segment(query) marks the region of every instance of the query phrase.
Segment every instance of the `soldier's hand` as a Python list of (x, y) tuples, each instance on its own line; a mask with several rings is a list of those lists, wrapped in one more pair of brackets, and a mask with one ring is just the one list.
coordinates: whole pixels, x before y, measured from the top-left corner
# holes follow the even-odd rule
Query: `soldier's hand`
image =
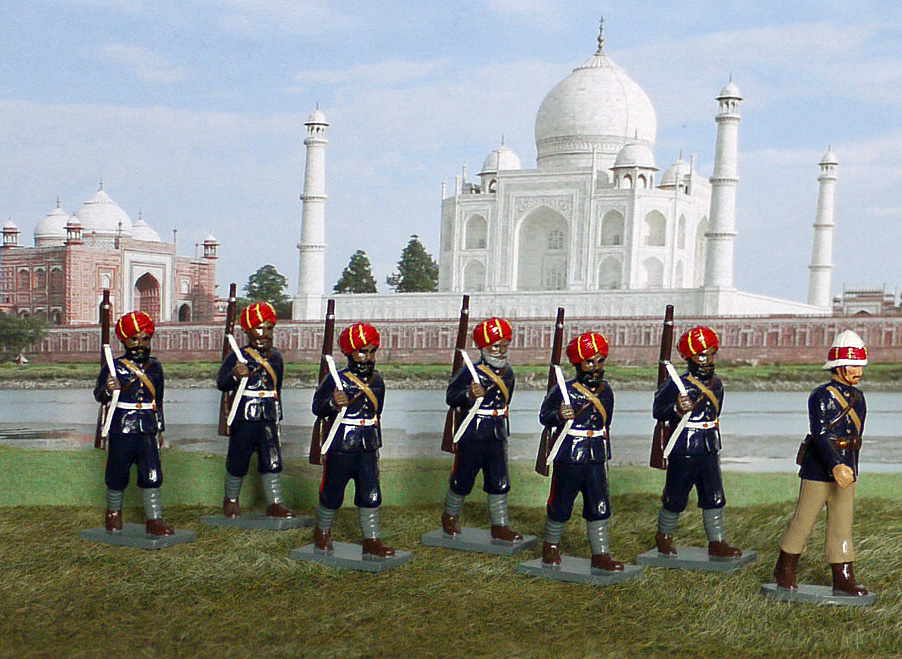
[(332, 406), (337, 409), (343, 408), (348, 406), (349, 402), (347, 395), (344, 391), (336, 389), (333, 393), (332, 398)]
[(108, 377), (106, 381), (106, 388), (109, 394), (112, 394), (116, 390), (120, 389), (120, 385), (118, 379), (114, 377)]
[(247, 365), (240, 362), (236, 362), (234, 371), (235, 377), (241, 379), (249, 376), (249, 369)]
[(158, 434), (157, 443), (158, 441), (158, 446), (159, 448), (163, 448), (165, 444), (164, 439), (162, 432)]
[(486, 392), (484, 388), (479, 382), (474, 382), (470, 385), (468, 394), (471, 400), (474, 400), (481, 397), (484, 397)]
[(677, 412), (681, 417), (691, 410), (693, 403), (692, 399), (687, 395), (680, 394), (677, 398), (676, 407)]
[(559, 413), (560, 417), (566, 421), (575, 419), (575, 414), (573, 409), (571, 405), (567, 404), (561, 404), (559, 409)]
[(844, 464), (838, 464), (832, 470), (832, 474), (838, 486), (843, 489), (849, 487), (854, 481), (854, 473), (851, 468)]

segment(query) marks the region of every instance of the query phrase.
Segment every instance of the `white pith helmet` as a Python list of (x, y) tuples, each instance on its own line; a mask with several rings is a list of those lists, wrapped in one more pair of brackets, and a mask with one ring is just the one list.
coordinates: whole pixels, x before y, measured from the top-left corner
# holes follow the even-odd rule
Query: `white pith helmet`
[(867, 351), (862, 339), (858, 334), (850, 330), (845, 330), (836, 336), (828, 352), (828, 358), (822, 369), (827, 370), (841, 366), (864, 366), (868, 365)]

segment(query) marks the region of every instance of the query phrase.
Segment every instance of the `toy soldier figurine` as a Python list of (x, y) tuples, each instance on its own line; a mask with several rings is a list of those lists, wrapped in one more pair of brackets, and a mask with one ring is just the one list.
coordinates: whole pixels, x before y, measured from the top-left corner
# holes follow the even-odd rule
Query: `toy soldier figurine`
[(715, 374), (715, 358), (718, 347), (718, 338), (714, 331), (704, 326), (697, 326), (683, 334), (678, 343), (679, 354), (687, 361), (687, 373), (679, 376), (671, 365), (671, 379), (661, 386), (654, 396), (653, 418), (676, 425), (663, 454), (668, 459), (665, 484), (655, 540), (658, 552), (663, 556), (675, 556), (677, 551), (673, 544), (673, 535), (680, 513), (685, 509), (691, 489), (695, 485), (708, 542), (708, 556), (716, 561), (740, 558), (743, 552), (725, 542), (723, 511), (726, 501), (723, 489), (719, 458), (721, 443), (718, 418), (722, 407), (724, 394), (721, 380)]
[(461, 533), (459, 516), (465, 497), (472, 491), (477, 473), (482, 470), (491, 523), (491, 536), (494, 541), (513, 543), (523, 540), (523, 536), (509, 528), (507, 497), (510, 487), (507, 464), (507, 441), (509, 433), (508, 409), (515, 382), (513, 371), (508, 363), (507, 354), (512, 335), (511, 325), (504, 319), (493, 317), (478, 324), (473, 333), (474, 340), (481, 353), (480, 361), (460, 369), (452, 378), (447, 389), (446, 404), (468, 412), (458, 430), (457, 453), (451, 475), (442, 518), (442, 529), (445, 536), (453, 537)]
[(614, 409), (614, 395), (604, 378), (604, 368), (609, 345), (601, 333), (587, 332), (572, 339), (566, 349), (567, 358), (576, 369), (576, 378), (565, 383), (567, 399), (560, 385), (550, 391), (543, 402), (539, 418), (542, 425), (562, 427), (552, 451), (554, 467), (550, 494), (546, 508), (545, 539), (542, 550), (542, 566), (561, 566), (559, 545), (563, 529), (570, 517), (577, 492), (583, 494), (583, 516), (586, 521), (588, 538), (592, 553), (591, 568), (608, 571), (623, 571), (624, 563), (613, 559), (610, 552), (608, 527), (611, 511), (608, 490), (606, 461), (610, 459), (609, 429)]
[(852, 533), (854, 499), (862, 432), (866, 414), (865, 396), (857, 387), (868, 361), (866, 349), (861, 338), (854, 332), (846, 330), (834, 339), (823, 369), (831, 371), (832, 380), (815, 388), (808, 398), (810, 433), (801, 447), (799, 457), (801, 486), (796, 510), (779, 541), (780, 553), (774, 572), (778, 588), (797, 590), (796, 567), (809, 535), (822, 508), (826, 505), (827, 509), (825, 554), (832, 570), (834, 595), (867, 596), (869, 591), (856, 582), (853, 570), (854, 555)]
[(376, 352), (379, 346), (379, 333), (374, 326), (359, 322), (345, 329), (339, 336), (339, 347), (348, 360), (346, 369), (336, 370), (330, 356), (330, 375), (324, 378), (314, 395), (312, 408), (314, 415), (331, 419), (332, 425), (322, 449), (324, 472), (315, 514), (314, 545), (316, 552), (331, 554), (333, 550), (331, 528), (335, 515), (343, 503), (345, 488), (352, 478), (355, 484), (355, 500), (362, 537), (362, 555), (385, 559), (395, 556), (395, 550), (380, 540), (379, 507), (382, 499), (379, 481), (378, 451), (382, 444), (381, 439), (380, 417), (384, 402), (385, 386), (381, 375), (375, 370)]
[(162, 482), (162, 475), (159, 448), (163, 444), (164, 418), (163, 409), (164, 381), (163, 370), (158, 360), (150, 354), (154, 323), (146, 313), (134, 311), (119, 318), (115, 327), (116, 334), (125, 347), (125, 355), (114, 360), (112, 371), (106, 362), (101, 368), (93, 395), (99, 403), (110, 403), (115, 400), (115, 407), (111, 403), (104, 431), (109, 433), (108, 452), (105, 475), (107, 506), (105, 517), (105, 528), (108, 533), (122, 532), (122, 506), (124, 491), (128, 484), (131, 465), (137, 464), (138, 485), (142, 493), (146, 522), (145, 529), (147, 534), (157, 536), (171, 536), (175, 530), (163, 521), (160, 489)]
[(220, 391), (235, 391), (235, 398), (230, 416), (229, 445), (226, 462), (225, 491), (223, 502), (223, 515), (229, 519), (240, 516), (239, 499), (243, 479), (248, 471), (251, 454), (256, 451), (263, 492), (267, 503), (266, 516), (277, 518), (294, 518), (295, 514), (283, 502), (281, 480), (282, 464), (278, 424), (282, 417), (281, 392), (283, 377), (283, 362), (279, 351), (272, 346), (276, 315), (272, 306), (265, 302), (255, 302), (241, 311), (239, 321), (247, 336), (248, 344), (241, 348), (234, 344), (232, 353), (225, 358), (218, 373), (217, 386)]

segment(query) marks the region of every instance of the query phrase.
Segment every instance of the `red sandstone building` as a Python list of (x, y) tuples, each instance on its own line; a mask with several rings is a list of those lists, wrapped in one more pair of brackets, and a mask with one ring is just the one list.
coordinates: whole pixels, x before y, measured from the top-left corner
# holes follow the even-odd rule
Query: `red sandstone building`
[(218, 243), (211, 234), (202, 243), (202, 257), (178, 256), (176, 242), (166, 243), (140, 216), (136, 222), (105, 192), (101, 183), (100, 189), (71, 217), (58, 205), (40, 221), (34, 231), (34, 247), (19, 245), (19, 228), (10, 220), (3, 225), (0, 253), (0, 310), (21, 317), (41, 318), (51, 325), (71, 326), (97, 323), (99, 302), (104, 288), (110, 288), (114, 317), (129, 310), (141, 309), (160, 322), (210, 322), (214, 320), (216, 297), (216, 266)]

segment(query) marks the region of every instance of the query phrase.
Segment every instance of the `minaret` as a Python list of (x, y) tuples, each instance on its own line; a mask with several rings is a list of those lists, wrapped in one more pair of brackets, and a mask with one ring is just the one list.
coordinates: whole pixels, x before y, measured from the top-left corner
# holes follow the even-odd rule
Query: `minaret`
[(299, 250), (298, 289), (292, 305), (292, 319), (297, 320), (320, 319), (325, 282), (325, 204), (327, 198), (325, 192), (325, 148), (328, 142), (325, 135), (328, 124), (323, 113), (317, 107), (305, 123), (307, 127), (307, 137), (304, 141), (306, 148), (306, 161), (303, 193), (300, 197), (303, 205)]
[(820, 161), (821, 174), (818, 178), (819, 188), (815, 221), (813, 225), (814, 229), (812, 251), (809, 272), (808, 304), (829, 309), (831, 304), (832, 247), (833, 243), (835, 196), (835, 187), (837, 178), (836, 169), (838, 163), (830, 147)]
[(735, 229), (738, 145), (738, 130), (740, 119), (738, 107), (741, 97), (738, 88), (730, 80), (717, 97), (720, 112), (715, 117), (717, 128), (713, 175), (710, 179), (711, 185), (711, 204), (708, 230), (705, 235), (707, 240), (704, 286), (708, 288), (733, 288), (734, 243), (737, 234)]

